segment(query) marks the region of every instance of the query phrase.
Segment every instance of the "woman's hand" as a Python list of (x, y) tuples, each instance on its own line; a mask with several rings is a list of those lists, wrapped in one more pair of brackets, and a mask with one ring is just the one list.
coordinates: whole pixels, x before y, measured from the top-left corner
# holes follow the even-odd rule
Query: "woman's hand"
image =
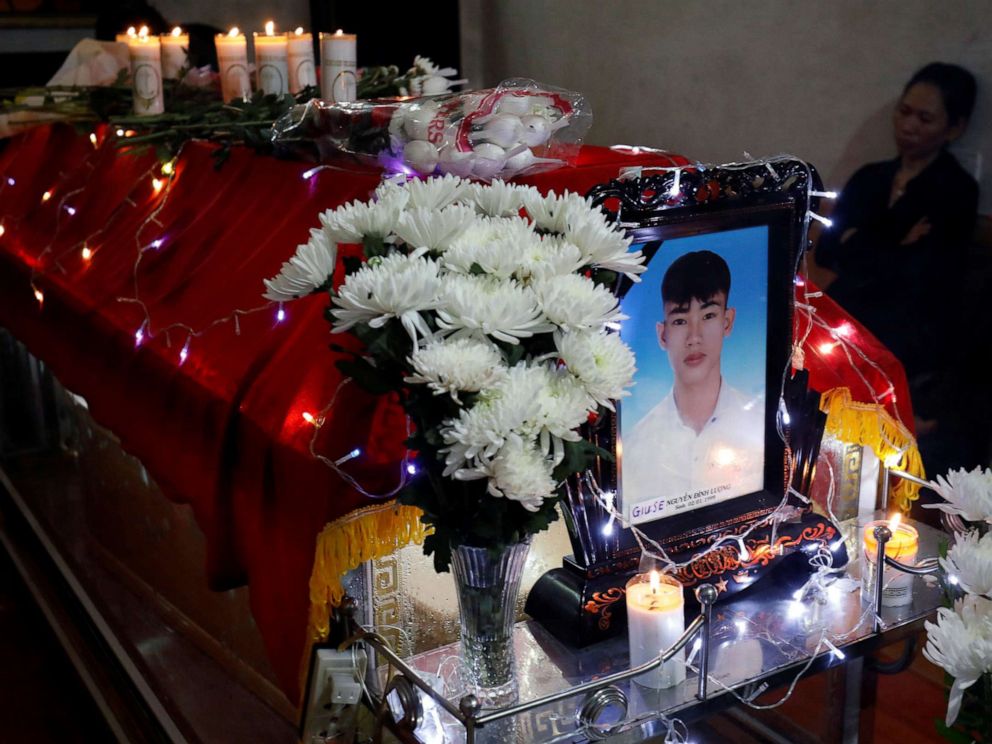
[(915, 223), (899, 243), (904, 246), (913, 244), (929, 233), (931, 229), (931, 225), (925, 216)]

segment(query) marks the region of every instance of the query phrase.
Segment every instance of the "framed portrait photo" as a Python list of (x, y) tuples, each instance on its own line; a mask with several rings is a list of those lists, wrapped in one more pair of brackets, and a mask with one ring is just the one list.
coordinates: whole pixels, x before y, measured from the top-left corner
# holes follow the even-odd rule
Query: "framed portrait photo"
[(790, 368), (795, 265), (803, 237), (807, 181), (796, 179), (785, 188), (754, 188), (755, 178), (744, 169), (679, 174), (685, 197), (671, 205), (673, 175), (615, 181), (594, 191), (593, 200), (611, 210), (645, 258), (646, 269), (637, 283), (622, 277), (616, 283), (624, 316), (618, 331), (636, 355), (637, 370), (630, 396), (623, 399), (599, 444), (615, 454), (615, 462), (603, 466), (600, 476), (616, 493), (616, 506), (627, 522), (657, 542), (673, 557), (693, 555), (724, 534), (739, 534), (781, 503), (787, 483), (786, 452), (779, 421), (780, 399)]

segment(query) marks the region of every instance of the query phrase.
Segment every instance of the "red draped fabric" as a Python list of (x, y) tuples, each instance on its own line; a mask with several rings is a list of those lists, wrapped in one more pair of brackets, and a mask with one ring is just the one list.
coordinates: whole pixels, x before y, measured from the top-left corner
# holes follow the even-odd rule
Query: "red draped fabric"
[[(327, 522), (370, 502), (309, 454), (312, 428), (301, 415), (324, 408), (341, 380), (329, 343), (355, 344), (347, 335), (331, 336), (323, 314), (327, 298), (315, 295), (287, 305), (285, 321), (277, 322), (276, 307), (262, 299), (262, 279), (273, 275), (318, 222), (317, 213), (349, 200), (369, 198), (380, 173), (364, 168), (322, 170), (304, 179), (308, 165), (261, 156), (236, 148), (220, 170), (215, 169), (210, 144), (190, 143), (178, 159), (174, 177), (154, 187), (160, 170), (154, 158), (119, 154), (98, 129), (98, 146), (64, 126), (38, 128), (9, 143), (0, 156), (0, 321), (51, 367), (66, 387), (87, 399), (93, 417), (120, 437), (123, 448), (139, 458), (170, 499), (190, 504), (207, 539), (210, 582), (218, 589), (248, 583), (253, 613), (282, 686), (291, 700), (298, 700), (298, 674), (307, 621), (309, 576), (317, 533)], [(396, 406), (350, 387), (343, 392), (320, 431), (319, 450), (333, 459), (359, 447), (363, 453), (344, 467), (371, 491), (386, 492), (396, 484), (405, 423)], [(871, 402), (892, 383), (893, 389), (882, 402), (908, 422), (908, 395), (900, 366), (865, 330), (853, 324), (870, 363), (817, 349), (832, 340), (828, 330), (817, 326), (809, 337), (807, 362), (817, 389), (849, 385), (857, 399)], [(617, 175), (623, 166), (684, 164), (685, 159), (656, 153), (629, 154), (585, 146), (575, 167), (522, 179), (544, 190), (582, 192)], [(842, 311), (823, 297), (810, 298), (800, 290), (829, 330), (848, 321)]]

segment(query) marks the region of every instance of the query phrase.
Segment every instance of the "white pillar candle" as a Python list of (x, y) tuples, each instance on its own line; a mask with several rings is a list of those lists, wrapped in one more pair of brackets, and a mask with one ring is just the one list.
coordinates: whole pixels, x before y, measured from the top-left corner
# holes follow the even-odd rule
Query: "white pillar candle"
[(245, 35), (240, 33), (238, 27), (234, 27), (226, 34), (218, 34), (215, 38), (215, 46), (217, 53), (223, 101), (229, 102), (235, 99), (251, 97), (250, 79), (248, 74), (247, 41)]
[(316, 86), (317, 82), (315, 68), (313, 44), (313, 38), (311, 33), (305, 33), (301, 26), (288, 36), (288, 51), (289, 91), (295, 95), (308, 86)]
[[(626, 584), (626, 601), (631, 668), (652, 660), (677, 641), (684, 631), (684, 608), (683, 587), (675, 579), (652, 570), (649, 574), (637, 574)], [(679, 651), (674, 657), (653, 671), (645, 673), (635, 678), (637, 683), (650, 688), (657, 689), (672, 687), (685, 680), (684, 651)]]
[(116, 34), (115, 41), (119, 43), (123, 43), (127, 44), (132, 37), (136, 36), (137, 32), (134, 26), (130, 26), (125, 32)]
[(340, 28), (333, 34), (320, 33), (321, 57), (321, 98), (335, 102), (347, 102), (356, 100), (357, 71), (356, 66), (356, 35), (343, 33)]
[(128, 45), (130, 55), (134, 113), (138, 115), (153, 115), (163, 113), (164, 107), (159, 37), (149, 36), (147, 27), (142, 27), (137, 35), (131, 38)]
[(188, 65), (189, 34), (183, 33), (181, 27), (175, 27), (170, 34), (164, 34), (160, 37), (161, 47), (162, 74), (165, 79), (178, 79), (181, 73)]
[[(870, 600), (875, 590), (877, 565), (876, 564), (878, 545), (873, 532), (877, 526), (888, 526), (892, 533), (892, 537), (885, 545), (885, 555), (902, 563), (915, 566), (918, 550), (918, 531), (912, 527), (901, 523), (898, 513), (891, 521), (880, 520), (869, 522), (864, 529), (864, 546), (866, 571), (862, 581), (863, 595)], [(882, 606), (889, 607), (902, 606), (913, 603), (912, 589), (914, 576), (887, 565), (883, 570), (882, 585)]]
[(288, 54), (287, 35), (283, 33), (276, 34), (274, 30), (274, 22), (270, 21), (265, 24), (265, 34), (254, 33), (254, 46), (257, 83), (257, 88), (267, 94), (280, 96), (286, 94), (289, 90), (288, 79)]

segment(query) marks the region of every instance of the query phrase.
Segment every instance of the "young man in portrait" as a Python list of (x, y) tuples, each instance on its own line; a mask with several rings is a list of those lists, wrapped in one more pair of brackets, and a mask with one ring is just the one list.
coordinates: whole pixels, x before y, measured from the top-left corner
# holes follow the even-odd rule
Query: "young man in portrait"
[(657, 341), (666, 354), (674, 376), (673, 388), (628, 432), (623, 432), (621, 472), (623, 502), (629, 518), (636, 522), (668, 516), (762, 489), (763, 485), (764, 456), (764, 396), (746, 396), (727, 383), (721, 364), (723, 343), (732, 334), (737, 310), (729, 305), (731, 277), (727, 262), (713, 251), (702, 250), (683, 254), (671, 264), (661, 283), (662, 320), (657, 323)]

